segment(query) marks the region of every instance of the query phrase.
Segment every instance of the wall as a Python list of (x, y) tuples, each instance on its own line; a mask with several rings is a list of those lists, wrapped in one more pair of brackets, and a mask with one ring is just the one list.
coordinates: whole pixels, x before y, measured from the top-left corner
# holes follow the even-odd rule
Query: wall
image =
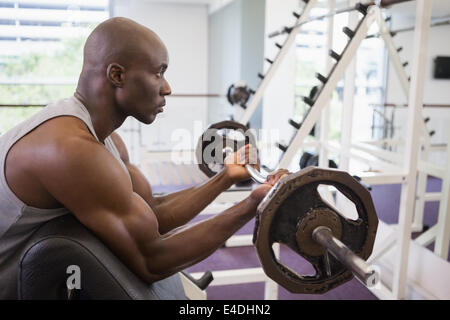
[[(128, 17), (150, 28), (159, 35), (167, 47), (169, 54), (169, 67), (166, 73), (173, 94), (207, 94), (208, 44), (208, 6), (201, 4), (180, 4), (156, 2), (148, 2), (140, 0), (115, 0), (112, 15)], [(193, 133), (195, 125), (202, 127), (206, 126), (207, 112), (207, 98), (183, 98), (170, 96), (166, 98), (167, 103), (164, 112), (158, 116), (155, 122), (149, 126), (140, 124), (134, 119), (129, 118), (120, 129), (119, 132), (124, 139), (132, 155), (132, 161), (138, 162), (139, 148), (141, 143), (148, 150), (169, 150), (179, 143), (172, 136), (177, 129), (185, 129)], [(143, 134), (139, 137), (139, 128)]]
[[(210, 15), (208, 19), (208, 27), (209, 31), (208, 40), (208, 54), (209, 58), (208, 69), (208, 92), (212, 94), (226, 94), (228, 87), (233, 83), (241, 79), (241, 28), (241, 14), (242, 14), (240, 1), (234, 1)], [(208, 102), (208, 123), (214, 123), (226, 119), (229, 115), (233, 113), (233, 108), (226, 99), (210, 99)]]
[[(210, 15), (209, 20), (209, 93), (226, 94), (229, 86), (239, 80), (244, 80), (250, 88), (255, 89), (259, 83), (258, 72), (262, 71), (264, 56), (264, 34), (265, 0), (236, 0)], [(226, 99), (209, 99), (209, 116), (208, 121), (211, 123), (223, 120), (233, 114), (237, 120), (243, 115), (243, 109), (239, 107), (231, 107)], [(249, 122), (252, 128), (261, 128), (261, 108), (257, 109)]]
[[(260, 78), (257, 76), (263, 69), (264, 60), (265, 20), (266, 9), (264, 0), (241, 0), (242, 6), (242, 27), (241, 66), (241, 78), (245, 79), (250, 88), (256, 90), (260, 82)], [(262, 109), (261, 102), (250, 120), (250, 127), (256, 129), (262, 128)]]

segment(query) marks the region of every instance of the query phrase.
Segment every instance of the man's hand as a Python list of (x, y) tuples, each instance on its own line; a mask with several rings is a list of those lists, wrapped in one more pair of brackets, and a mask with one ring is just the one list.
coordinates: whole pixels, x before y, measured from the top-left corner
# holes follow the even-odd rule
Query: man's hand
[(249, 198), (253, 200), (258, 204), (263, 200), (266, 195), (270, 190), (273, 187), (269, 184), (265, 183), (261, 185), (260, 185), (253, 190), (250, 195)]
[(272, 186), (276, 184), (279, 180), (285, 176), (289, 175), (290, 173), (288, 170), (284, 169), (277, 169), (277, 170), (273, 172), (267, 176), (266, 183), (267, 183)]
[(272, 173), (268, 175), (268, 176), (265, 183), (261, 185), (254, 189), (250, 195), (250, 198), (258, 203), (262, 201), (266, 195), (270, 190), (279, 180), (285, 176), (289, 175), (290, 173), (288, 170), (284, 169), (278, 169)]
[(230, 154), (226, 157), (224, 162), (226, 171), (228, 176), (235, 183), (240, 181), (249, 179), (250, 176), (245, 167), (246, 163), (252, 165), (259, 170), (259, 167), (256, 148), (248, 144), (235, 152)]

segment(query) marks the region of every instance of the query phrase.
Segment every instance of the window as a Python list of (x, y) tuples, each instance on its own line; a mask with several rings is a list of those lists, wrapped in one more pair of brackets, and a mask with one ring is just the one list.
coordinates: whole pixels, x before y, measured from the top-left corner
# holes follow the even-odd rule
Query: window
[(82, 52), (84, 43), (88, 35), (97, 24), (109, 18), (109, 0), (26, 0), (0, 1), (0, 134), (38, 111), (41, 107), (29, 107), (35, 105), (44, 105), (73, 94), (82, 65)]

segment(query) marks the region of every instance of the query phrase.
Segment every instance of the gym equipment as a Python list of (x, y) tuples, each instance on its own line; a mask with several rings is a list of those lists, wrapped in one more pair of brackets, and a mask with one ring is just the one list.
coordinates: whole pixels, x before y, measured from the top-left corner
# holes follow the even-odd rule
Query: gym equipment
[(230, 86), (228, 89), (227, 94), (227, 98), (228, 102), (232, 105), (238, 104), (245, 109), (246, 108), (246, 104), (248, 101), (251, 95), (255, 93), (255, 91), (249, 88), (245, 82), (243, 81), (238, 81)]
[(249, 144), (256, 145), (256, 140), (254, 136), (246, 126), (235, 121), (227, 120), (209, 126), (199, 139), (196, 150), (196, 156), (200, 169), (206, 176), (211, 177), (213, 176), (223, 169), (225, 156), (226, 156), (225, 151), (229, 151), (234, 152), (244, 145)]
[(366, 15), (368, 6), (375, 5), (382, 7), (387, 7), (391, 5), (403, 2), (412, 1), (410, 0), (378, 0), (376, 1), (371, 1), (364, 3), (358, 3), (353, 6), (341, 9), (319, 16), (308, 19), (291, 27), (284, 27), (277, 31), (272, 32), (267, 36), (270, 38), (278, 36), (282, 34), (289, 33), (295, 28), (313, 21), (322, 20), (322, 19), (334, 16), (338, 14), (344, 13), (352, 11), (358, 11), (365, 15)]
[[(313, 86), (315, 87), (312, 87), (308, 96), (302, 96), (302, 100), (308, 105), (311, 107), (314, 103), (318, 92), (319, 92), (319, 87), (317, 86)], [(288, 122), (291, 125), (297, 130), (301, 129), (302, 123), (303, 122), (296, 122), (292, 119), (289, 119)], [(312, 136), (315, 136), (315, 125), (314, 125), (309, 134)], [(305, 114), (304, 117), (305, 119), (309, 111), (309, 108), (306, 112), (306, 116)], [(317, 73), (317, 77), (323, 77), (323, 76)]]
[[(315, 155), (311, 153), (305, 152), (304, 152), (301, 157), (299, 163), (300, 169), (303, 169), (309, 166), (318, 166), (319, 162), (319, 155)], [(337, 164), (333, 160), (329, 159), (328, 166), (330, 168), (338, 168)]]
[[(10, 277), (18, 286), (18, 299), (85, 300), (97, 299), (106, 300), (137, 300), (186, 299), (180, 276), (176, 274), (160, 281), (150, 284), (143, 281), (132, 272), (89, 230), (83, 225), (71, 214), (67, 214), (49, 221), (37, 230), (23, 249), (11, 263)], [(71, 275), (68, 271), (70, 266), (78, 267), (80, 278), (80, 288), (68, 288), (67, 283), (68, 279)], [(212, 280), (211, 272), (207, 272), (201, 279), (196, 280), (185, 273), (184, 274), (203, 290)]]
[[(378, 221), (370, 194), (358, 181), (346, 172), (310, 167), (281, 179), (271, 190), (258, 207), (253, 240), (265, 273), (272, 279), (293, 293), (323, 293), (336, 287), (356, 276), (367, 286), (376, 285), (379, 275), (363, 261), (370, 256), (374, 244)], [(283, 243), (312, 264), (316, 271), (316, 275), (299, 275), (276, 259), (272, 247), (273, 243)], [(317, 190), (319, 185), (330, 185), (337, 189), (355, 205), (358, 215), (356, 220), (347, 218), (322, 199)], [(234, 152), (238, 147), (234, 140), (229, 141), (229, 132), (225, 135), (221, 135), (214, 131), (215, 141), (207, 140), (205, 144), (199, 141), (197, 155), (207, 155), (206, 149), (215, 150), (213, 163), (220, 163), (230, 152)], [(254, 181), (264, 183), (268, 178), (248, 163), (245, 167)], [(224, 128), (230, 130), (245, 130), (240, 123), (231, 124), (227, 121), (209, 126), (217, 130)], [(209, 168), (208, 163), (199, 163), (200, 169)]]
[[(444, 19), (435, 19), (437, 20), (431, 22), (430, 27), (436, 27), (448, 25), (450, 24), (450, 19), (446, 18)], [(390, 31), (390, 34), (392, 37), (398, 34), (399, 33), (405, 32), (414, 31), (414, 27), (407, 27), (405, 28), (397, 29)], [(378, 37), (381, 35), (378, 33), (374, 34), (372, 34), (367, 36), (366, 38), (371, 38)], [(403, 50), (403, 47), (399, 47), (398, 49), (398, 53), (399, 52)]]
[[(258, 206), (253, 241), (264, 270), (269, 277), (291, 292), (295, 293), (322, 294), (352, 279), (354, 275), (369, 287), (378, 283), (379, 275), (364, 262), (372, 252), (378, 224), (378, 220), (370, 194), (360, 183), (344, 171), (309, 167), (281, 179)], [(319, 185), (332, 185), (355, 204), (359, 217), (355, 221), (345, 217), (327, 203), (320, 195), (317, 189)], [(311, 263), (316, 271), (316, 275), (301, 275), (284, 264), (276, 258), (272, 248), (274, 243), (282, 243)], [(260, 175), (256, 178), (260, 180), (264, 177)], [(256, 170), (252, 170), (252, 178)]]

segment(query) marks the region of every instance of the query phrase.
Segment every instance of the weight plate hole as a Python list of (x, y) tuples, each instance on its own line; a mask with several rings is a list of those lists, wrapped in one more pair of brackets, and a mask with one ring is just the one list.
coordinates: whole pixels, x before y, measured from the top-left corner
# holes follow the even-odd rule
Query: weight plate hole
[(292, 271), (303, 277), (307, 276), (314, 277), (317, 273), (315, 269), (311, 263), (286, 245), (279, 243), (273, 243), (272, 248), (276, 253), (276, 245), (280, 245), (280, 255), (277, 261), (288, 268)]
[(331, 185), (321, 184), (317, 187), (318, 193), (324, 202), (341, 215), (347, 219), (355, 221), (359, 219), (358, 211), (355, 204), (341, 192), (335, 187)]

